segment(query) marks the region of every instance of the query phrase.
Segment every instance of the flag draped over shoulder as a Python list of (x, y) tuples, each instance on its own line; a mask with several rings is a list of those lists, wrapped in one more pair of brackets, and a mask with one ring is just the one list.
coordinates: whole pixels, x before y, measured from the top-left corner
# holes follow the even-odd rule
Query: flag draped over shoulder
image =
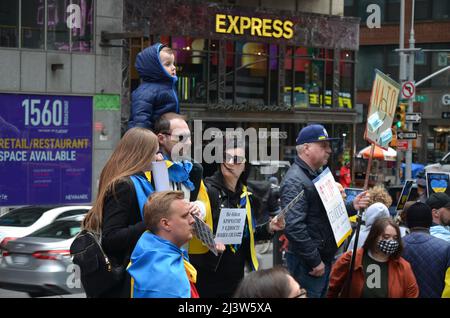
[[(187, 252), (170, 242), (147, 231), (140, 238), (131, 256), (131, 262), (127, 269), (132, 278), (132, 298), (191, 298), (191, 285), (186, 270), (185, 263), (188, 259)], [(191, 265), (193, 272), (190, 276), (196, 277), (195, 270)]]
[(135, 188), (137, 198), (140, 211), (142, 220), (144, 220), (144, 206), (147, 201), (149, 196), (154, 192), (154, 190), (150, 182), (151, 181), (151, 177), (150, 173), (145, 173), (146, 178), (142, 177), (143, 176), (136, 175), (130, 176)]

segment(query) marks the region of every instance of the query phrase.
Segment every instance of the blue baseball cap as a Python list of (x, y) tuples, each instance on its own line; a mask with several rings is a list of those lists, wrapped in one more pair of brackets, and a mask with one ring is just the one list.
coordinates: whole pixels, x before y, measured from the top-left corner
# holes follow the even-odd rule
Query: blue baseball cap
[(326, 130), (323, 125), (317, 124), (313, 124), (305, 127), (300, 131), (296, 140), (296, 145), (301, 145), (307, 143), (325, 141), (335, 141), (340, 139), (338, 138), (329, 138), (328, 134)]

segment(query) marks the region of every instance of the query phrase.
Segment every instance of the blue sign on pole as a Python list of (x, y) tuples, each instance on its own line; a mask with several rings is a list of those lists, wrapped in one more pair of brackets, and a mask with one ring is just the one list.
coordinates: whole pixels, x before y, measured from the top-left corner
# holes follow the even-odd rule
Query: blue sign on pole
[(92, 97), (40, 95), (16, 94), (0, 94), (0, 206), (12, 206), (34, 204), (70, 204), (91, 203), (92, 183), (92, 130), (93, 108)]

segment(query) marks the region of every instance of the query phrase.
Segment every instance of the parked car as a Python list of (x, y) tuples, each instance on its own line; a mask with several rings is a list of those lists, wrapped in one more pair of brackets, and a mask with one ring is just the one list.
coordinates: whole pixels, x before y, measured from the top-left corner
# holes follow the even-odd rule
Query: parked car
[(70, 255), (70, 246), (81, 229), (81, 222), (86, 214), (69, 216), (58, 219), (54, 222), (22, 238), (8, 241), (2, 252), (3, 256), (0, 260), (0, 288), (29, 293), (30, 296), (35, 297), (68, 294), (76, 294), (84, 292)]
[(425, 171), (428, 172), (450, 172), (450, 152), (448, 152), (439, 162), (432, 164), (430, 164), (425, 167)]
[(0, 217), (0, 250), (10, 241), (30, 234), (57, 220), (68, 216), (84, 214), (88, 212), (91, 208), (91, 206), (27, 206), (25, 207), (17, 208)]

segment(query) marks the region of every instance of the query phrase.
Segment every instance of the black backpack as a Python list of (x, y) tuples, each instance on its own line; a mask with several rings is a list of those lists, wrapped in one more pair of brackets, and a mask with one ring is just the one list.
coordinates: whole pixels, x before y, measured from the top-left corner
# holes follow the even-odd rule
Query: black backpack
[(113, 266), (109, 259), (103, 250), (96, 234), (83, 229), (77, 236), (70, 246), (70, 253), (73, 258), (73, 263), (79, 266), (81, 277), (81, 283), (86, 293), (87, 297), (99, 297), (106, 291), (112, 288), (124, 280), (126, 270), (125, 266)]

